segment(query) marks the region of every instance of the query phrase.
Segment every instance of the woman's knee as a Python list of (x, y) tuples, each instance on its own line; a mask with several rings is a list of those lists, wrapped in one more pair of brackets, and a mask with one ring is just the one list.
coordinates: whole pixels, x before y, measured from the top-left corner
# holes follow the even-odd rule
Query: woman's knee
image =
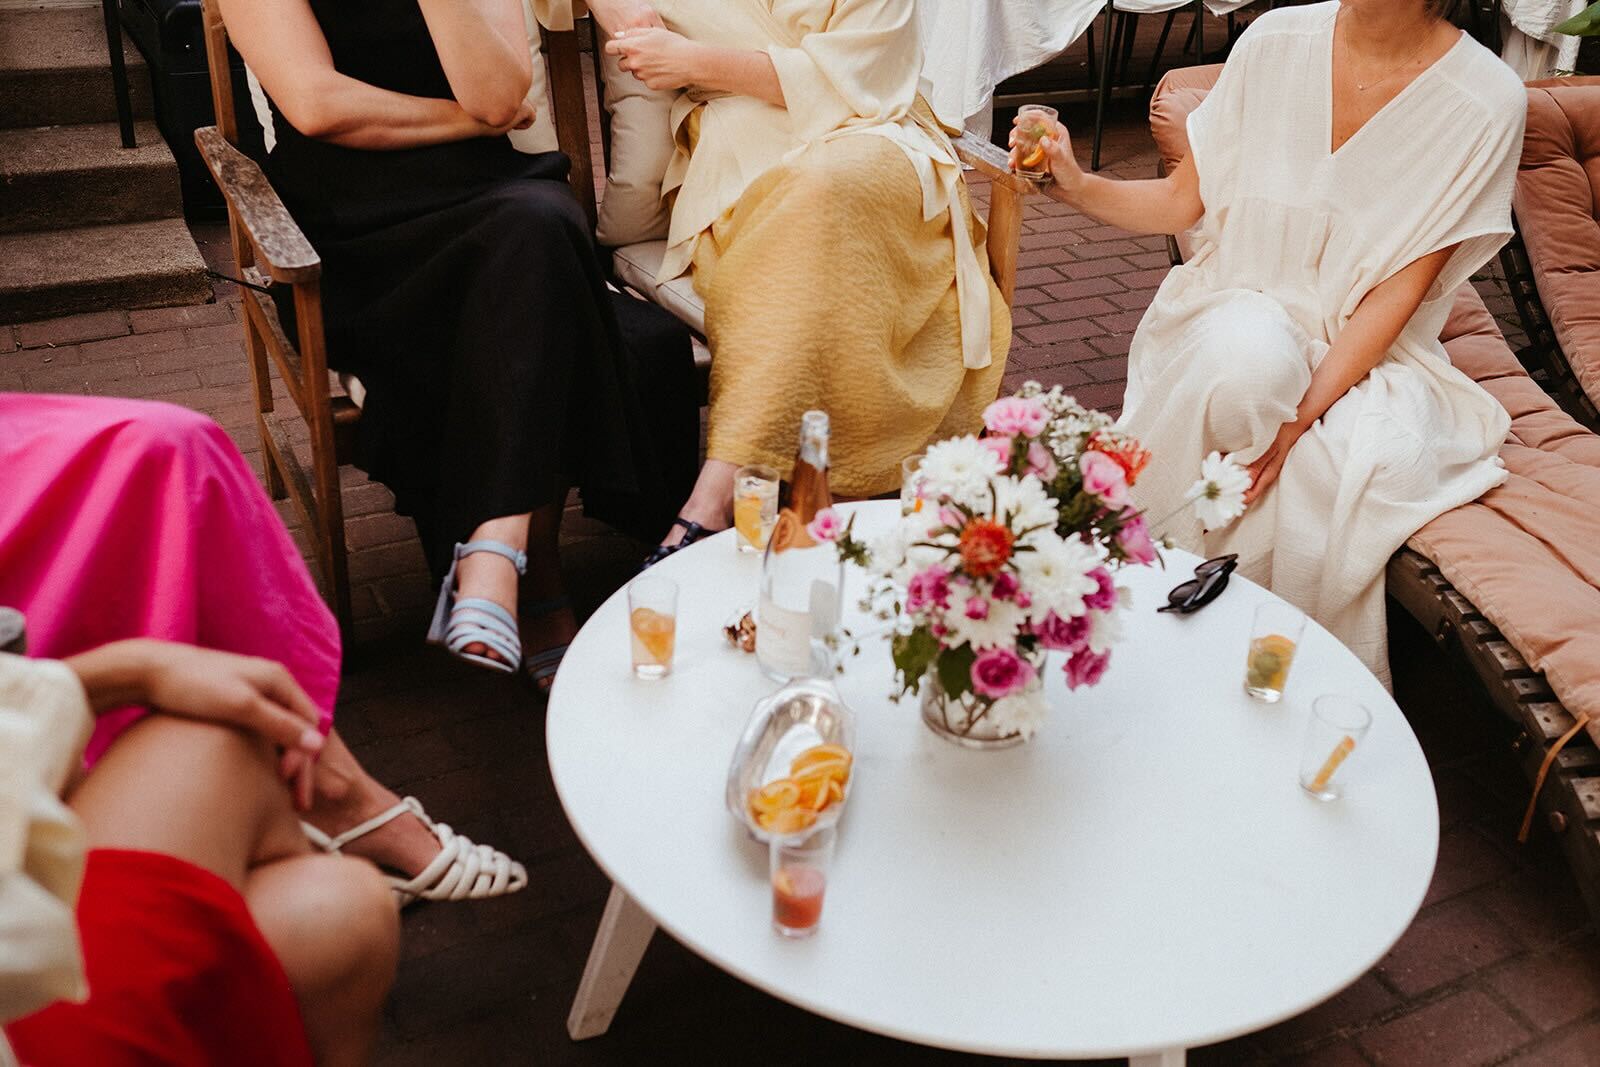
[(1282, 312), (1246, 305), (1223, 307), (1207, 315), (1200, 323), (1193, 357), (1203, 363), (1202, 371), (1212, 380), (1211, 411), (1233, 417), (1247, 417), (1258, 410), (1297, 406), (1309, 385), (1311, 371), (1303, 343)]
[(551, 242), (558, 239), (589, 244), (588, 224), (576, 199), (565, 184), (548, 180), (509, 183), (488, 194), (480, 217), (483, 224), (503, 235), (519, 235), (539, 246), (547, 248)]
[(327, 855), (307, 855), (269, 865), (252, 873), (246, 893), (252, 913), (302, 998), (346, 991), (380, 1003), (392, 983), (398, 959), (400, 930), (397, 904), (385, 877), (370, 862), (350, 857)]

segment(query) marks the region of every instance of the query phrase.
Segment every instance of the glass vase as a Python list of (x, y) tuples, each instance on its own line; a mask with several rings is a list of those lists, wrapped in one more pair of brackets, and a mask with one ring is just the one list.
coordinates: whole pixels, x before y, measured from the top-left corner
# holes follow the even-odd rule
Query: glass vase
[[(989, 706), (970, 692), (958, 697), (950, 697), (943, 689), (936, 670), (931, 670), (923, 677), (920, 687), (922, 720), (936, 736), (963, 747), (980, 750), (999, 750), (1022, 744), (1028, 739), (1018, 731), (998, 727), (986, 713)], [(1036, 680), (1034, 686), (1043, 684)]]

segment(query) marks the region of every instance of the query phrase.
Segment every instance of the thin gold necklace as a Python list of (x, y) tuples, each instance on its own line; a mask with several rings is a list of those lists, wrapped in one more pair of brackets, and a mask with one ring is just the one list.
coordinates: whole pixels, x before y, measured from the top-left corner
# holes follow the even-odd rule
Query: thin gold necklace
[[(1355, 86), (1358, 92), (1365, 92), (1388, 81), (1407, 67), (1421, 54), (1428, 44), (1426, 36), (1415, 50), (1402, 62), (1376, 81), (1370, 81), (1365, 84), (1357, 82)], [(1344, 42), (1344, 48), (1348, 57), (1349, 53), (1348, 43)], [(1341, 10), (1340, 19), (1342, 21), (1343, 12)], [(1431, 20), (1428, 25), (1432, 25)]]

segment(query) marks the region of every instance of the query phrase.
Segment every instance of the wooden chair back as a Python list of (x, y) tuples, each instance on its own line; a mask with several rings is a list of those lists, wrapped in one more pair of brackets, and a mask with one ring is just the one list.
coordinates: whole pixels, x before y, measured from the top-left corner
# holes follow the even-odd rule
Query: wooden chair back
[[(202, 0), (202, 16), (216, 124), (195, 131), (196, 145), (225, 198), (233, 250), (241, 284), (244, 338), (251, 371), (267, 486), (274, 499), (290, 499), (312, 535), (320, 575), (342, 630), (349, 631), (352, 619), (342, 502), (338, 470), (341, 454), (348, 451), (361, 412), (346, 396), (334, 394), (327, 364), (323, 320), (320, 259), (256, 163), (240, 150), (238, 120), (230, 71), (228, 34), (215, 0)], [(273, 383), (274, 368), (298, 419), (309, 429), (311, 469), (308, 474), (276, 409)], [(288, 332), (269, 288), (288, 287), (293, 308), (293, 336)]]

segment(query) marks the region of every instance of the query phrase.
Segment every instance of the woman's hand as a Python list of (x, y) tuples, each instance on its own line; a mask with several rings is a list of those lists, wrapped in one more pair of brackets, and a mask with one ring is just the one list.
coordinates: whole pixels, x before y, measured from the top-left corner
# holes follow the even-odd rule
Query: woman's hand
[(605, 44), (606, 52), (620, 57), (619, 65), (652, 90), (672, 90), (681, 89), (697, 82), (700, 53), (700, 47), (679, 34), (663, 28), (638, 28), (619, 31)]
[(651, 4), (640, 0), (590, 0), (588, 6), (591, 14), (609, 38), (622, 31), (632, 29), (665, 28), (662, 19)]
[(1265, 453), (1246, 468), (1252, 479), (1252, 484), (1245, 494), (1244, 501), (1247, 506), (1253, 504), (1276, 481), (1293, 446), (1305, 432), (1305, 428), (1296, 423), (1286, 423), (1281, 426), (1274, 440)]
[[(1070, 136), (1065, 126), (1054, 121), (1052, 131), (1040, 140), (1052, 176), (1057, 187), (1071, 197), (1082, 184), (1085, 176), (1074, 155)], [(1009, 142), (1011, 147), (1010, 163), (1014, 171), (1020, 166), (1019, 129), (1024, 119), (1019, 115), (1014, 120)]]

